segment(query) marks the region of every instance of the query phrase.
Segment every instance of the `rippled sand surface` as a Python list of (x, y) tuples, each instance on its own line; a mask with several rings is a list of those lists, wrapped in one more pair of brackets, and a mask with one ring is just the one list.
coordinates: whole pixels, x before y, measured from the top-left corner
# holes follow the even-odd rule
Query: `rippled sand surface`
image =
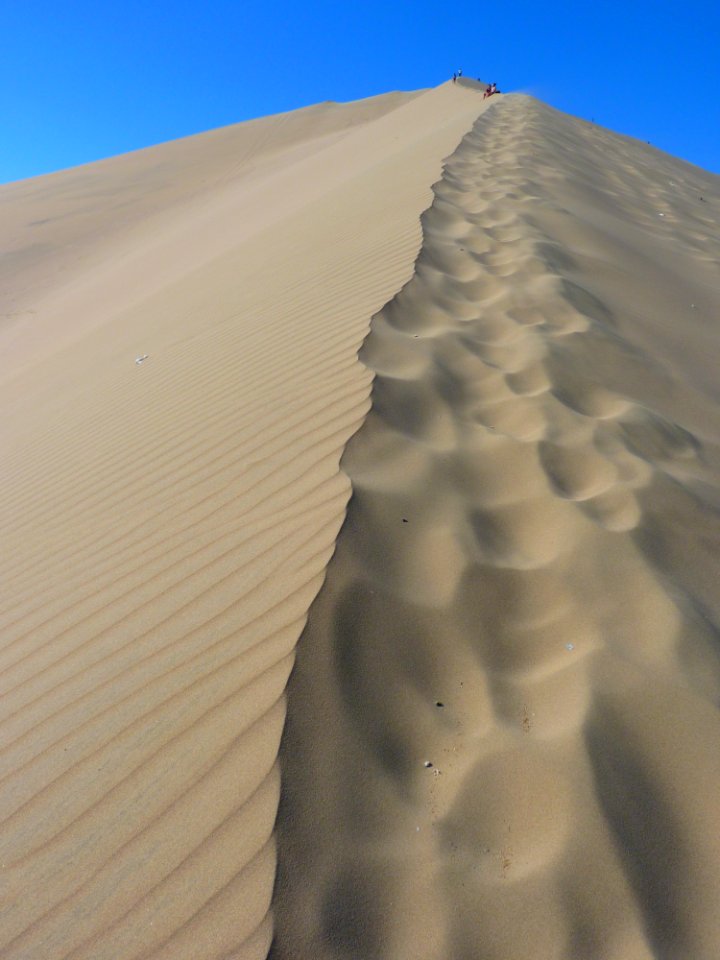
[(256, 121), (0, 189), (0, 387), (3, 481), (0, 497), (0, 891), (0, 956), (17, 960), (168, 958), (265, 958), (271, 941), (278, 777), (277, 752), (285, 714), (284, 692), (296, 643), (342, 522), (350, 484), (338, 465), (342, 448), (367, 411), (371, 374), (356, 356), (370, 319), (410, 276), (421, 241), (420, 215), (432, 201), (431, 185), (482, 107), (476, 90), (446, 87), (350, 104), (327, 104)]

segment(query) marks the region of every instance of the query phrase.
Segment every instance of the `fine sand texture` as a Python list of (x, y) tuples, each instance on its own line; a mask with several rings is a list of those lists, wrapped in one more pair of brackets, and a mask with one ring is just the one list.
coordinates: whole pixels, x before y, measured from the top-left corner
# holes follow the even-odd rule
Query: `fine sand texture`
[(279, 748), (285, 710), (283, 696), (296, 645), (342, 523), (351, 485), (339, 468), (339, 456), (368, 409), (372, 372), (356, 356), (371, 317), (410, 279), (421, 242), (420, 214), (432, 203), (431, 185), (480, 112), (489, 108), (474, 89), (446, 84), (434, 90), (388, 95), (348, 105), (328, 104), (251, 122), (0, 189), (0, 407), (2, 414), (0, 665), (0, 956), (14, 960), (264, 959), (271, 943)]
[(494, 97), (450, 159), (422, 221), (423, 241), (413, 277), (375, 317), (360, 357), (375, 375), (370, 413), (342, 457), (354, 491), (326, 578), (298, 647), (283, 743), (274, 960), (718, 960), (720, 947), (720, 265), (718, 178), (639, 143), (560, 114), (525, 96)]
[(469, 81), (268, 117), (0, 189), (0, 376), (2, 483), (0, 497), (0, 957), (15, 960), (602, 960), (719, 960), (720, 947), (720, 262), (718, 177), (514, 94), (482, 101), (481, 85)]

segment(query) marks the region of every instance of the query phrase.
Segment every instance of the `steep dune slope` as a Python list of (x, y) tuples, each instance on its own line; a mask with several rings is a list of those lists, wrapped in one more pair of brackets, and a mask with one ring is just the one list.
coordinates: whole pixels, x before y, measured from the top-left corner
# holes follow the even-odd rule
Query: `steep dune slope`
[(0, 190), (4, 248), (11, 264), (4, 281), (1, 382), (3, 473), (1, 516), (3, 594), (0, 659), (0, 955), (13, 958), (265, 957), (271, 937), (270, 899), (276, 862), (272, 832), (278, 797), (277, 753), (284, 713), (283, 693), (297, 639), (331, 553), (350, 487), (338, 468), (339, 453), (367, 410), (371, 374), (356, 355), (370, 317), (409, 279), (421, 239), (419, 219), (447, 157), (484, 107), (475, 91), (447, 86), (343, 107), (327, 105), (242, 126)]
[(299, 645), (283, 742), (276, 942), (277, 960), (340, 960), (716, 960), (720, 946), (720, 600), (720, 410), (719, 179), (641, 144), (562, 115), (525, 97), (507, 97), (488, 108), (450, 159), (423, 221), (423, 245), (412, 280), (376, 315), (360, 356), (375, 374), (370, 414), (342, 457), (354, 491), (326, 578)]

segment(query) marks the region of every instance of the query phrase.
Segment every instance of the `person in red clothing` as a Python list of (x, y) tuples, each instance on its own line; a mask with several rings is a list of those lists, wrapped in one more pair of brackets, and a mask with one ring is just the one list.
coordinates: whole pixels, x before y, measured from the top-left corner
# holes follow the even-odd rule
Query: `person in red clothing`
[(487, 98), (491, 96), (497, 92), (497, 85), (495, 81), (489, 85), (485, 91), (483, 99)]

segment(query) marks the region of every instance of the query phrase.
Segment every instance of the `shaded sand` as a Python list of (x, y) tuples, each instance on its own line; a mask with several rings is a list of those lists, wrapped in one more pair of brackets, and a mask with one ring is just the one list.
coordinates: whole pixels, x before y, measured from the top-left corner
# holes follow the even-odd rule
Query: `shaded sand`
[(720, 519), (720, 263), (718, 178), (636, 142), (558, 113), (524, 96), (495, 98), (450, 159), (423, 222), (423, 243), (412, 280), (376, 315), (360, 356), (375, 374), (370, 414), (342, 457), (354, 491), (336, 549), (298, 649), (283, 743), (275, 960), (716, 960), (720, 953)]
[(1, 299), (0, 320), (3, 483), (0, 510), (3, 597), (0, 618), (0, 956), (15, 959), (263, 958), (273, 935), (270, 905), (275, 869), (274, 827), (279, 789), (277, 754), (284, 716), (283, 694), (295, 647), (342, 521), (350, 483), (337, 467), (342, 448), (367, 411), (371, 374), (356, 357), (370, 317), (409, 279), (421, 241), (420, 214), (432, 201), (430, 185), (484, 106), (476, 91), (445, 85), (433, 91), (390, 95), (350, 105), (327, 104), (222, 130), (59, 174), (0, 188)]

